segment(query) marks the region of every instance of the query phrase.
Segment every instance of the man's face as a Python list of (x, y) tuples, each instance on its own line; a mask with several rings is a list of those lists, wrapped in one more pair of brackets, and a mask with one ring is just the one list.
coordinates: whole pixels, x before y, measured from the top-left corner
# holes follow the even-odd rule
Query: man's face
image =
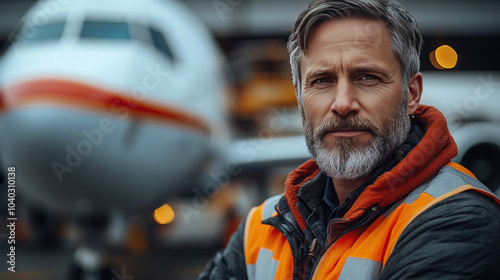
[(306, 53), (301, 60), (302, 93), (302, 103), (300, 104), (308, 147), (322, 170), (336, 179), (354, 180), (367, 176), (377, 164), (404, 141), (409, 129), (409, 122), (406, 98), (402, 98), (403, 90), (402, 76), (400, 64), (393, 50), (391, 37), (383, 22), (369, 19), (342, 19), (322, 23), (309, 35)]

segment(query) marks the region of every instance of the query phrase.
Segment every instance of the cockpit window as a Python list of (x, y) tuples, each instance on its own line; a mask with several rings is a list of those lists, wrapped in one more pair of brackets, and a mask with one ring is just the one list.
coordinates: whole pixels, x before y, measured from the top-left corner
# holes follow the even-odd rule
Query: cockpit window
[(26, 31), (22, 33), (22, 38), (18, 37), (18, 41), (19, 40), (26, 42), (36, 42), (54, 40), (61, 38), (64, 28), (66, 22), (52, 22), (54, 23), (49, 23), (45, 25), (29, 27)]
[(153, 42), (154, 45), (156, 49), (157, 49), (169, 58), (172, 62), (174, 61), (174, 57), (169, 46), (168, 45), (165, 38), (161, 32), (153, 28), (149, 28)]
[(130, 40), (130, 32), (127, 23), (123, 22), (113, 22), (91, 21), (85, 21), (82, 28), (81, 33), (81, 38), (100, 38), (107, 39)]

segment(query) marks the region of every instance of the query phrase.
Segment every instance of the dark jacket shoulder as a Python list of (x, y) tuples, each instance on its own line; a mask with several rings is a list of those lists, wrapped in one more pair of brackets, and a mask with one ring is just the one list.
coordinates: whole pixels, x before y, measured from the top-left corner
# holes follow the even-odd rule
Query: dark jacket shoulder
[(379, 279), (498, 279), (500, 272), (500, 228), (500, 207), (493, 199), (474, 191), (465, 191), (437, 203), (414, 219), (405, 229), (401, 235)]

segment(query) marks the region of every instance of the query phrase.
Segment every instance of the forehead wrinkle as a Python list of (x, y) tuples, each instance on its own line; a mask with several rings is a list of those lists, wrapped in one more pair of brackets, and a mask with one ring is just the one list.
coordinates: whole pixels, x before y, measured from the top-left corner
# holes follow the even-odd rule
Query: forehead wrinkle
[[(363, 72), (373, 72), (380, 73), (386, 75), (390, 75), (392, 71), (389, 66), (382, 62), (378, 63), (368, 62), (364, 59), (360, 59), (360, 62), (355, 61), (348, 61), (346, 62), (342, 60), (338, 63), (332, 61), (329, 65), (324, 59), (320, 63), (323, 65), (315, 66), (317, 65), (312, 65), (305, 70), (304, 77), (314, 77), (324, 75), (336, 75), (337, 72), (342, 73), (346, 72), (350, 73)], [(382, 65), (379, 63), (383, 63)]]
[[(385, 61), (370, 56), (370, 50), (365, 49), (361, 50), (351, 49), (340, 50), (340, 47), (338, 52), (328, 57), (316, 57), (313, 59), (312, 57), (304, 56), (304, 59), (300, 62), (305, 66), (310, 69), (306, 69), (305, 74), (308, 75), (312, 73), (311, 71), (318, 72), (329, 72), (333, 70), (343, 72), (350, 69), (361, 68), (372, 68), (383, 69), (386, 65)], [(377, 63), (370, 62), (374, 59), (378, 60)], [(324, 45), (323, 49), (332, 47)]]
[(305, 71), (304, 76), (306, 80), (309, 77), (315, 77), (325, 75), (334, 75), (336, 71), (337, 65), (333, 63), (333, 67), (330, 65), (319, 65), (321, 66), (313, 65), (309, 66)]
[[(311, 37), (315, 36), (323, 26), (332, 23), (340, 23), (353, 20), (358, 21), (363, 21), (364, 23), (363, 28), (351, 28), (349, 32), (340, 36), (342, 36), (341, 42), (349, 43), (356, 42), (363, 43), (376, 44), (380, 42), (382, 37), (388, 37), (392, 43), (392, 37), (388, 27), (382, 19), (371, 18), (361, 17), (350, 17), (348, 18), (342, 18), (332, 19), (320, 22), (312, 29), (308, 33), (306, 38), (305, 36), (305, 43), (303, 51), (305, 53), (308, 51)], [(356, 39), (348, 38), (354, 35)]]

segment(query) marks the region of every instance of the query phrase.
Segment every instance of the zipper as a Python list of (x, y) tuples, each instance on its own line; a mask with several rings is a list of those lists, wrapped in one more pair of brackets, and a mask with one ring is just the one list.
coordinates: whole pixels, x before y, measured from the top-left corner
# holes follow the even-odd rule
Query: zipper
[[(289, 221), (276, 209), (278, 212), (279, 216), (283, 223), (280, 224), (278, 229), (283, 233), (283, 235), (288, 239), (294, 262), (293, 271), (293, 276), (292, 274), (293, 279), (300, 279), (300, 264), (302, 261), (306, 251), (305, 245), (302, 243), (305, 239), (305, 235), (300, 231), (296, 230), (293, 224)], [(301, 244), (298, 252), (293, 238), (295, 238)]]
[(309, 248), (308, 257), (311, 258), (316, 256), (318, 247), (318, 243), (317, 238), (314, 238), (311, 243), (311, 244)]
[(319, 256), (314, 265), (310, 275), (309, 279), (312, 279), (319, 263), (325, 252), (339, 239), (344, 235), (361, 227), (365, 225), (372, 213), (376, 212), (379, 208), (377, 206), (373, 206), (373, 207), (369, 209), (361, 221), (351, 227), (346, 229), (337, 235), (335, 238), (328, 242), (328, 243), (321, 251)]

